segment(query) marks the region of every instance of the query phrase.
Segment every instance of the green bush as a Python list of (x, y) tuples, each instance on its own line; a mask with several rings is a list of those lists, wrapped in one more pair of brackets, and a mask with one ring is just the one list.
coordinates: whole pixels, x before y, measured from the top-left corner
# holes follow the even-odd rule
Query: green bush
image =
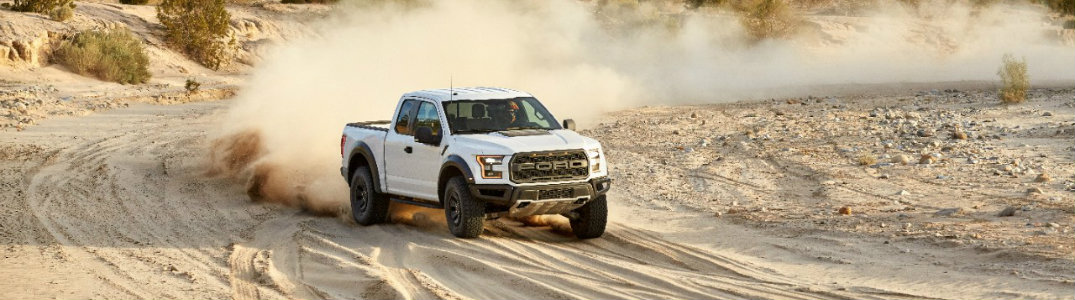
[(72, 0), (14, 0), (13, 4), (9, 7), (14, 11), (25, 12), (32, 12), (44, 14), (50, 14), (58, 8), (73, 5)]
[(201, 83), (192, 78), (187, 78), (184, 86), (185, 90), (189, 93), (192, 93), (196, 92), (200, 89)]
[(149, 0), (120, 0), (118, 1), (122, 4), (133, 5), (144, 5), (149, 3)]
[(1024, 59), (1017, 60), (1010, 54), (1005, 54), (1002, 58), (1002, 64), (997, 73), (1001, 79), (1002, 86), (997, 95), (1003, 103), (1009, 104), (1020, 103), (1026, 101), (1026, 93), (1029, 87), (1029, 79), (1027, 73), (1027, 65)]
[(69, 5), (64, 5), (56, 7), (49, 12), (50, 19), (56, 21), (63, 22), (69, 19), (73, 16), (74, 9)]
[(225, 0), (164, 0), (157, 8), (158, 17), (164, 28), (165, 41), (173, 47), (182, 52), (190, 58), (212, 69), (218, 69), (227, 63), (226, 43), (224, 39), (227, 34), (230, 15), (225, 8)]
[(117, 82), (123, 84), (135, 84), (147, 82), (151, 75), (147, 68), (149, 61), (141, 42), (128, 31), (124, 29), (101, 31), (83, 31), (77, 34), (71, 39), (62, 43), (55, 53), (56, 60), (62, 65), (81, 75), (93, 76), (103, 80)]

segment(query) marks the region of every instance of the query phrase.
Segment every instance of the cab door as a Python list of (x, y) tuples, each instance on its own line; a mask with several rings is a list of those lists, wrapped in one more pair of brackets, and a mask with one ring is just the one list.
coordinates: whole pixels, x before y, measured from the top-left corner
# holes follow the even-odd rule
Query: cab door
[[(431, 127), (435, 135), (443, 135), (440, 109), (434, 102), (421, 100), (414, 100), (413, 116), (409, 125), (409, 129), (398, 134), (393, 139), (391, 147), (386, 137), (386, 159), (393, 159), (388, 170), (394, 173), (390, 181), (390, 191), (395, 194), (412, 197), (424, 200), (436, 201), (440, 198), (437, 194), (437, 179), (442, 161), (441, 156), (441, 148), (444, 143), (443, 138), (440, 145), (430, 145), (417, 142), (414, 137), (414, 132), (420, 127)], [(398, 157), (392, 158), (387, 154), (393, 152), (397, 153)]]
[(385, 182), (389, 193), (414, 197), (413, 185), (407, 181), (406, 173), (408, 169), (406, 161), (410, 159), (410, 145), (413, 141), (414, 120), (420, 100), (409, 99), (403, 101), (399, 107), (394, 121), (385, 138), (383, 151), (384, 155)]

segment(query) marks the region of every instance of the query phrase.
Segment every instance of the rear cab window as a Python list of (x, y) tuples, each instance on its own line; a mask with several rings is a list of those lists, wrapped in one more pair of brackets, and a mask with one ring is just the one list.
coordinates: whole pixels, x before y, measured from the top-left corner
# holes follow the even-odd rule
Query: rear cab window
[(405, 100), (401, 106), (396, 118), (394, 129), (396, 133), (403, 135), (413, 135), (412, 119), (414, 118), (416, 105), (420, 101), (414, 100)]

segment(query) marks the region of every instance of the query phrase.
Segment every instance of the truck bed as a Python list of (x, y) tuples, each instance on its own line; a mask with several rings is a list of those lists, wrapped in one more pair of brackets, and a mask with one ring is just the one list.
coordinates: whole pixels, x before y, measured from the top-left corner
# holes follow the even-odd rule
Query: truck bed
[(388, 126), (391, 122), (390, 120), (379, 120), (377, 121), (373, 121), (355, 122), (346, 124), (347, 127), (351, 127), (383, 131), (387, 132)]

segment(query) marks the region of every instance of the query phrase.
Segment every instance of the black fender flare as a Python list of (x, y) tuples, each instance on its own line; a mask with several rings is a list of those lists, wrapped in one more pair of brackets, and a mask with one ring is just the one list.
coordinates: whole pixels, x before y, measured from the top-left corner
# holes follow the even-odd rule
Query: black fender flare
[(450, 178), (445, 178), (446, 171), (450, 169), (459, 169), (467, 183), (472, 184), (474, 183), (474, 176), (466, 160), (460, 156), (453, 153), (452, 155), (448, 156), (442, 165), (438, 174), (438, 195), (443, 193), (444, 186)]
[(355, 155), (362, 155), (366, 162), (372, 174), (370, 173), (376, 192), (383, 193), (380, 182), (379, 170), (374, 157), (373, 152), (369, 146), (364, 141), (357, 141), (348, 157), (348, 171), (346, 179), (349, 185), (354, 173), (354, 169), (353, 160), (355, 159)]

